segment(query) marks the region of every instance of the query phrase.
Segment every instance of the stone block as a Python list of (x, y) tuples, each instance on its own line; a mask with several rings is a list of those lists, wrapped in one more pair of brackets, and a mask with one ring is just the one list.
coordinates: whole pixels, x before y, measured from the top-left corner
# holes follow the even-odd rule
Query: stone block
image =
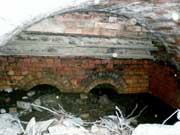
[(133, 19), (129, 19), (127, 22), (127, 25), (136, 25), (137, 24), (137, 20), (135, 18), (131, 18)]
[(13, 57), (9, 57), (8, 60), (8, 62), (13, 63), (17, 60)]
[(80, 99), (83, 100), (84, 100), (88, 99), (88, 95), (83, 93), (80, 94)]
[(119, 18), (110, 16), (109, 18), (109, 22), (112, 23), (116, 23), (118, 19)]
[(12, 70), (10, 70), (10, 72), (9, 70), (7, 74), (11, 76), (15, 75), (15, 72)]
[(180, 37), (177, 37), (176, 40), (176, 45), (180, 45)]
[(95, 28), (100, 28), (107, 29), (118, 30), (122, 29), (121, 25), (117, 23), (106, 23), (99, 22), (95, 23)]
[(65, 33), (76, 34), (84, 34), (82, 31), (82, 29), (78, 28), (65, 28)]
[(101, 28), (100, 31), (100, 35), (105, 36), (112, 37), (116, 37), (118, 32), (119, 31), (114, 30)]
[(142, 31), (142, 27), (140, 26), (126, 26), (126, 30), (128, 31), (135, 32), (141, 32)]
[(17, 106), (18, 108), (28, 110), (32, 110), (31, 103), (29, 102), (21, 101), (17, 101)]
[(54, 64), (54, 60), (52, 59), (46, 59), (47, 64), (49, 65), (53, 65)]
[(15, 107), (10, 107), (9, 109), (9, 113), (17, 113), (17, 108)]
[(22, 73), (23, 76), (28, 74), (28, 71), (27, 70), (23, 70)]

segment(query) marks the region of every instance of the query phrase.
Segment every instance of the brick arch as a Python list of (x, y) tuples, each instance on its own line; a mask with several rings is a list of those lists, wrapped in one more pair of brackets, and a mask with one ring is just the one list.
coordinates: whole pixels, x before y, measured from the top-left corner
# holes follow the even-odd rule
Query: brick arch
[(29, 90), (36, 86), (44, 84), (53, 86), (57, 88), (58, 89), (63, 92), (67, 92), (70, 91), (68, 88), (70, 84), (66, 79), (66, 81), (62, 78), (54, 74), (50, 74), (46, 75), (46, 73), (42, 74), (40, 76), (37, 74), (33, 74), (25, 76), (22, 80), (18, 82), (18, 88), (22, 89), (23, 90)]
[(59, 84), (57, 81), (50, 79), (39, 78), (38, 80), (32, 80), (25, 84), (24, 85), (22, 88), (22, 89), (27, 90), (29, 90), (36, 86), (45, 84), (48, 85), (53, 86), (60, 90), (61, 91), (63, 91), (63, 87), (60, 85)]
[(99, 85), (104, 84), (108, 84), (112, 85), (115, 89), (116, 92), (119, 93), (125, 93), (125, 91), (126, 85), (125, 87), (123, 82), (121, 85), (117, 84), (117, 82), (115, 80), (111, 79), (105, 79), (103, 80), (94, 80), (93, 83), (92, 81), (88, 87), (87, 87), (85, 92), (89, 93), (92, 89)]
[(127, 86), (126, 82), (125, 81), (122, 77), (121, 73), (111, 72), (99, 72), (101, 73), (96, 73), (92, 74), (87, 78), (83, 81), (83, 82), (85, 86), (85, 92), (87, 93), (89, 92), (98, 85), (103, 84), (109, 84), (115, 87), (116, 88), (116, 92), (119, 93), (123, 93), (127, 92), (125, 90)]

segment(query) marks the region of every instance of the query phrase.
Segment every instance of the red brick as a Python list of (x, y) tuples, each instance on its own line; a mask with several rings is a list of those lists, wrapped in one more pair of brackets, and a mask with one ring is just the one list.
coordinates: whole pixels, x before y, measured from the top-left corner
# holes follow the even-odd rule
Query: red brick
[(54, 60), (52, 59), (46, 59), (47, 64), (49, 65), (53, 65), (54, 64)]
[(179, 45), (180, 45), (180, 37), (177, 37), (176, 40), (176, 44)]
[[(99, 79), (91, 77), (92, 73), (95, 74), (98, 72), (108, 72), (106, 73), (115, 72), (122, 72), (122, 76), (119, 77), (124, 79), (126, 86), (124, 91), (130, 93), (143, 92), (147, 92), (150, 88), (153, 94), (158, 96), (162, 98), (169, 103), (172, 99), (172, 97), (175, 98), (175, 94), (177, 87), (176, 83), (176, 78), (173, 76), (175, 72), (172, 68), (155, 64), (151, 61), (147, 60), (119, 60), (115, 59), (109, 60), (94, 59), (79, 57), (81, 58), (71, 58), (49, 57), (32, 57), (28, 56), (28, 57), (23, 56), (20, 58), (13, 57), (13, 59), (4, 57), (0, 57), (0, 61), (5, 61), (1, 63), (0, 70), (2, 72), (8, 73), (8, 71), (13, 71), (15, 72), (8, 77), (6, 73), (1, 75), (0, 88), (3, 86), (9, 87), (17, 85), (18, 87), (21, 83), (22, 86), (26, 84), (30, 81), (35, 84), (42, 81), (41, 80), (37, 81), (37, 78), (44, 78), (43, 72), (47, 73), (47, 77), (50, 83), (55, 82), (58, 84), (63, 83), (67, 81), (67, 86), (63, 89), (70, 91), (75, 91), (74, 87), (80, 90), (85, 90), (86, 86), (82, 83), (88, 77), (92, 79)], [(90, 85), (92, 80), (88, 80), (87, 84)], [(120, 67), (115, 69), (116, 66), (112, 65), (115, 64)], [(68, 81), (71, 81), (72, 85), (68, 84)], [(115, 81), (121, 82), (117, 78)], [(164, 95), (164, 91), (169, 94)], [(109, 83), (112, 83), (112, 80), (109, 80)], [(125, 87), (121, 85), (116, 87)], [(13, 81), (11, 84), (7, 82)], [(29, 83), (27, 88), (30, 88)], [(53, 78), (56, 80), (49, 80)], [(59, 80), (54, 78), (61, 78)], [(11, 62), (7, 61), (10, 60)], [(173, 97), (168, 96), (170, 95)], [(60, 81), (60, 83), (57, 82)]]

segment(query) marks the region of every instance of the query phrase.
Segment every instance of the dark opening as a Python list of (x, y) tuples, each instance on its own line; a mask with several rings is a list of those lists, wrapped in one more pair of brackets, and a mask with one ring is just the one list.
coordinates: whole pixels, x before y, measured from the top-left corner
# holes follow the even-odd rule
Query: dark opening
[[(135, 107), (137, 103), (138, 105), (138, 107), (133, 116), (136, 116), (146, 105), (147, 107), (138, 119), (139, 122), (142, 123), (161, 123), (170, 115), (175, 111), (175, 109), (163, 102), (158, 98), (153, 96), (152, 95), (147, 93), (131, 94), (119, 94), (116, 92), (117, 90), (115, 87), (110, 84), (102, 84), (98, 85), (91, 90), (90, 93), (91, 94), (97, 97), (98, 100), (102, 99), (100, 98), (105, 95), (111, 100), (112, 103), (120, 108), (124, 114), (126, 116), (131, 113), (131, 112)], [(166, 123), (171, 124), (172, 124), (176, 122), (177, 120), (176, 116), (172, 118)], [(100, 100), (102, 101), (104, 101), (105, 100)]]
[(8, 110), (8, 108), (12, 107), (16, 107), (16, 102), (18, 101), (22, 101), (23, 99), (23, 97), (28, 97), (28, 93), (34, 93), (32, 92), (36, 93), (29, 97), (28, 100), (30, 100), (30, 101), (35, 99), (42, 95), (55, 93), (59, 93), (60, 92), (56, 87), (49, 85), (43, 84), (45, 85), (38, 85), (34, 87), (28, 91), (20, 90), (13, 90), (13, 91), (9, 93), (5, 91), (0, 92), (0, 108), (6, 108), (4, 109)]
[(30, 89), (30, 91), (35, 91), (36, 92), (36, 96), (38, 96), (46, 94), (58, 93), (61, 91), (59, 89), (52, 85), (44, 84), (40, 84), (42, 85), (38, 85)]
[(105, 95), (110, 99), (114, 99), (113, 98), (118, 96), (118, 93), (116, 92), (117, 90), (113, 85), (109, 84), (105, 84), (107, 83), (103, 84), (100, 84), (93, 88), (90, 92), (92, 94), (98, 97)]
[[(42, 106), (52, 109), (53, 108), (59, 108), (58, 104), (62, 105), (65, 110), (74, 114), (81, 117), (84, 116), (81, 114), (89, 114), (88, 118), (85, 119), (94, 121), (101, 117), (108, 115), (113, 115), (116, 105), (121, 109), (125, 116), (131, 113), (131, 112), (138, 103), (138, 107), (133, 116), (136, 116), (145, 106), (149, 106), (147, 108), (141, 115), (138, 119), (138, 123), (161, 123), (176, 110), (168, 105), (164, 103), (158, 98), (152, 96), (152, 95), (144, 93), (145, 94), (118, 94), (116, 89), (113, 85), (109, 84), (100, 84), (93, 88), (90, 93), (86, 95), (78, 93), (62, 93), (54, 86), (45, 84), (43, 85), (38, 85), (29, 90), (30, 91), (16, 90), (10, 93), (4, 92), (0, 92), (0, 108), (3, 108), (7, 110), (12, 107), (16, 107), (16, 101), (23, 101), (33, 103), (36, 99), (40, 99)], [(46, 111), (42, 112), (44, 113), (34, 110), (32, 112), (20, 117), (23, 121), (28, 121), (34, 116), (39, 120), (45, 120), (51, 118), (52, 114)], [(167, 122), (169, 124), (174, 124), (177, 120), (176, 115), (172, 119)], [(27, 97), (27, 93), (35, 91), (35, 94), (24, 100), (23, 97)]]

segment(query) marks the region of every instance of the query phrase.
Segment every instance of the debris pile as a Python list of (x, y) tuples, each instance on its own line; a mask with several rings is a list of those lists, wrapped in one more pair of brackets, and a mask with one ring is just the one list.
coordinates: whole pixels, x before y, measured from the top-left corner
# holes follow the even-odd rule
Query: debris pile
[(21, 124), (19, 119), (15, 116), (11, 115), (7, 113), (3, 114), (0, 114), (0, 135), (16, 135), (20, 134), (24, 132), (24, 130)]
[[(142, 124), (138, 125), (139, 123), (138, 119), (147, 107), (147, 106), (138, 111), (138, 103), (127, 116), (124, 113), (124, 108), (122, 108), (111, 101), (108, 96), (104, 95), (97, 98), (91, 95), (82, 94), (74, 96), (71, 96), (71, 100), (69, 100), (69, 96), (59, 95), (56, 93), (43, 95), (39, 96), (38, 92), (32, 91), (21, 96), (17, 101), (15, 99), (16, 105), (12, 106), (8, 106), (8, 108), (3, 109), (2, 107), (0, 110), (0, 135), (18, 135), (22, 134), (27, 135), (160, 135), (180, 135), (180, 122), (178, 122), (173, 125), (164, 125), (171, 117), (177, 113), (177, 117), (180, 121), (180, 110), (177, 110), (161, 124)], [(104, 108), (109, 109), (115, 108), (115, 114), (113, 115), (102, 113), (98, 118), (92, 121), (88, 119), (94, 113), (91, 113), (91, 110), (96, 108), (104, 112)], [(42, 119), (38, 119), (38, 118), (35, 114), (37, 111)], [(75, 111), (74, 112), (79, 111), (79, 113), (72, 114), (68, 113), (68, 112), (72, 112), (71, 110)], [(12, 99), (11, 97), (7, 96), (7, 97), (0, 99), (6, 102), (5, 98)], [(89, 105), (90, 109), (84, 108)], [(22, 119), (22, 116), (27, 117), (26, 119)], [(70, 109), (67, 113), (66, 109)], [(140, 112), (136, 115), (133, 115), (137, 113), (135, 112)], [(87, 109), (89, 111), (83, 111)]]
[(133, 135), (180, 135), (180, 121), (176, 122), (174, 125), (164, 125), (165, 123), (177, 113), (177, 119), (180, 120), (180, 109), (177, 109), (176, 111), (165, 120), (164, 121), (162, 124), (141, 124), (136, 127), (132, 134)]
[(5, 123), (1, 125), (0, 130), (3, 133), (0, 133), (2, 135), (16, 135), (20, 134), (29, 135), (98, 135), (131, 135), (134, 129), (130, 124), (130, 123), (129, 119), (124, 118), (121, 111), (117, 106), (116, 109), (116, 115), (107, 116), (98, 120), (94, 122), (87, 122), (66, 112), (59, 104), (59, 110), (52, 110), (42, 106), (38, 105), (32, 103), (31, 106), (39, 109), (48, 111), (54, 115), (54, 118), (44, 121), (36, 122), (35, 117), (32, 118), (27, 124), (25, 129), (23, 128), (24, 122), (20, 122), (20, 120), (9, 114), (0, 114), (0, 121)]

